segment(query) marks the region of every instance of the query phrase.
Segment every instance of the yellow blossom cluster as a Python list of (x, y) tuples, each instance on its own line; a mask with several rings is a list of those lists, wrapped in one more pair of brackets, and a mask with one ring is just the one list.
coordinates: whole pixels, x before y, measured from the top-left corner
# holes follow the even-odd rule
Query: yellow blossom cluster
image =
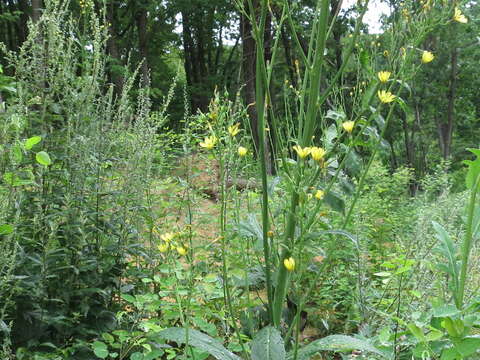
[(326, 150), (320, 147), (302, 147), (296, 144), (293, 148), (301, 159), (305, 159), (306, 158), (310, 155), (314, 161), (321, 162), (323, 161), (326, 154)]
[[(162, 253), (165, 253), (171, 250), (176, 250), (179, 255), (184, 256), (186, 255), (188, 251), (188, 247), (185, 245), (179, 244), (175, 245), (173, 242), (174, 238), (179, 236), (182, 234), (178, 233), (167, 232), (165, 233), (160, 234), (160, 238), (163, 242), (159, 245), (157, 246), (158, 250)], [(158, 231), (154, 230), (157, 233), (158, 235)]]
[(458, 7), (455, 7), (454, 12), (453, 20), (460, 23), (466, 23), (468, 22), (468, 18), (464, 15)]
[(210, 150), (214, 148), (218, 140), (215, 136), (211, 135), (213, 136), (205, 137), (204, 141), (199, 144), (202, 148), (207, 148), (205, 149)]

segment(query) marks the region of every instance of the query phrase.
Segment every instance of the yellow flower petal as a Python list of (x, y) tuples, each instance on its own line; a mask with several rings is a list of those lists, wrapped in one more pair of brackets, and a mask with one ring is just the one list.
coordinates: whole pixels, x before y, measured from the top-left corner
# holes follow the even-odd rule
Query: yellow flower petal
[(164, 253), (168, 251), (169, 250), (169, 246), (168, 243), (164, 243), (160, 245), (158, 245), (158, 250), (162, 253)]
[(432, 52), (428, 51), (425, 51), (422, 53), (422, 57), (421, 62), (425, 64), (430, 62), (434, 60), (435, 57)]
[(283, 262), (285, 267), (287, 270), (287, 271), (291, 272), (295, 270), (295, 261), (293, 257), (288, 257), (290, 258), (285, 258)]
[(248, 150), (247, 148), (240, 146), (237, 151), (239, 156), (242, 157), (243, 157), (247, 154)]
[(377, 94), (379, 98), (382, 103), (389, 103), (393, 102), (396, 97), (395, 95), (394, 95), (390, 92), (384, 90), (380, 90)]
[(187, 254), (187, 250), (186, 248), (182, 246), (178, 246), (176, 249), (179, 255), (183, 256)]
[(175, 234), (173, 233), (168, 232), (166, 233), (165, 233), (161, 235), (160, 236), (161, 239), (166, 242), (169, 242), (174, 238)]
[(200, 142), (200, 146), (209, 150), (213, 149), (215, 146), (217, 142), (217, 138), (214, 136), (209, 136), (211, 137), (206, 137), (203, 142)]
[(326, 152), (323, 148), (319, 147), (311, 147), (310, 150), (310, 154), (312, 158), (316, 161), (321, 161), (324, 157), (326, 153)]
[(298, 155), (301, 159), (305, 159), (309, 154), (310, 152), (310, 148), (308, 147), (302, 148), (301, 146), (297, 145), (296, 144), (293, 148), (297, 153)]
[(467, 17), (466, 16), (462, 14), (461, 10), (457, 7), (454, 9), (454, 13), (453, 20), (458, 22), (461, 23), (467, 23), (468, 21)]
[(380, 82), (384, 83), (388, 81), (390, 77), (391, 73), (392, 72), (386, 71), (379, 71), (377, 75), (380, 81)]
[(228, 127), (228, 131), (229, 133), (232, 137), (236, 136), (239, 132), (240, 131), (239, 129), (240, 123), (237, 123), (233, 125)]
[(345, 121), (347, 122), (343, 122), (342, 125), (343, 128), (346, 132), (351, 133), (353, 130), (355, 123), (354, 121)]
[(322, 200), (324, 198), (325, 192), (322, 190), (317, 190), (315, 194), (315, 198), (319, 200)]

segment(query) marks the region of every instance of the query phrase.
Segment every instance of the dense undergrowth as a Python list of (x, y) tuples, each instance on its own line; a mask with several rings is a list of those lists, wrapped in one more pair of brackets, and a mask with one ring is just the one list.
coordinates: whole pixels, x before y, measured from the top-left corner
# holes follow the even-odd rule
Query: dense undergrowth
[[(46, 1), (46, 9), (18, 53), (6, 54), (15, 76), (0, 75), (0, 90), (6, 99), (0, 110), (0, 166), (2, 174), (0, 189), (0, 352), (2, 359), (272, 359), (476, 359), (479, 347), (478, 244), (480, 216), (477, 198), (480, 168), (478, 158), (452, 175), (449, 163), (442, 163), (421, 180), (409, 168), (389, 168), (383, 153), (385, 128), (398, 117), (410, 116), (408, 83), (420, 66), (427, 66), (433, 55), (416, 47), (435, 26), (450, 26), (459, 9), (432, 4), (432, 16), (426, 17), (421, 8), (406, 35), (401, 25), (383, 40), (403, 55), (391, 60), (354, 50), (365, 8), (360, 5), (358, 24), (346, 46), (345, 63), (370, 81), (361, 98), (343, 97), (336, 83), (318, 93), (329, 20), (319, 15), (299, 82), (299, 89), (284, 88), (285, 110), (280, 117), (269, 106), (272, 65), (259, 56), (256, 109), (259, 117), (260, 148), (254, 149), (247, 111), (238, 98), (218, 90), (207, 113), (190, 114), (187, 105), (181, 134), (175, 134), (164, 128), (176, 79), (161, 111), (151, 113), (147, 86), (134, 92), (138, 74), (129, 74), (122, 92), (117, 94), (107, 80), (105, 51), (107, 31), (93, 14), (82, 31), (63, 1)], [(251, 19), (259, 53), (262, 48), (262, 20), (268, 12), (264, 3), (259, 19)], [(268, 153), (275, 149), (275, 175), (267, 175)], [(339, 100), (335, 107), (323, 104), (329, 95)], [(287, 6), (278, 21), (290, 21)], [(328, 6), (328, 1), (319, 1), (319, 7)]]

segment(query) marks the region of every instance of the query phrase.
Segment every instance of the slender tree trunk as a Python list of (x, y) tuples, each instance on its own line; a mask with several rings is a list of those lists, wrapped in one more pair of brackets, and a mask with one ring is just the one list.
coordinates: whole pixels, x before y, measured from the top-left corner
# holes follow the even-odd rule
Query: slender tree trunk
[[(109, 24), (109, 37), (107, 43), (107, 50), (109, 55), (112, 60), (113, 64), (118, 66), (122, 65), (122, 61), (118, 47), (117, 30), (117, 23), (115, 11), (116, 5), (115, 0), (111, 0), (107, 5), (106, 10), (106, 17)], [(109, 74), (111, 82), (114, 84), (114, 90), (115, 94), (119, 94), (123, 91), (124, 83), (124, 77), (113, 69), (114, 70), (110, 69)]]
[(18, 7), (21, 12), (20, 19), (19, 17), (18, 27), (19, 31), (18, 33), (19, 39), (19, 43), (20, 45), (25, 41), (27, 37), (27, 33), (28, 29), (27, 30), (28, 14), (28, 5), (25, 0), (18, 0)]
[(41, 15), (41, 11), (43, 4), (42, 0), (33, 0), (31, 1), (32, 5), (32, 20), (34, 23), (39, 21)]
[(252, 26), (248, 19), (242, 14), (241, 19), (242, 49), (243, 51), (242, 62), (244, 89), (244, 95), (247, 106), (247, 112), (249, 117), (253, 140), (256, 150), (258, 150), (259, 137), (258, 130), (258, 118), (255, 103), (256, 99), (255, 92), (256, 66), (256, 60), (255, 41), (252, 35)]
[(148, 45), (147, 22), (147, 10), (143, 2), (139, 4), (139, 8), (136, 15), (136, 20), (138, 36), (138, 41), (139, 51), (141, 58), (142, 62), (141, 69), (141, 87), (146, 87), (149, 83), (149, 77), (148, 54)]
[(437, 126), (439, 134), (440, 144), (443, 158), (446, 160), (449, 158), (451, 150), (452, 137), (455, 114), (455, 102), (457, 86), (457, 75), (458, 55), (458, 51), (455, 47), (452, 51), (450, 58), (451, 62), (451, 69), (450, 74), (449, 87), (447, 95), (448, 103), (446, 119), (446, 122), (441, 121), (437, 122)]

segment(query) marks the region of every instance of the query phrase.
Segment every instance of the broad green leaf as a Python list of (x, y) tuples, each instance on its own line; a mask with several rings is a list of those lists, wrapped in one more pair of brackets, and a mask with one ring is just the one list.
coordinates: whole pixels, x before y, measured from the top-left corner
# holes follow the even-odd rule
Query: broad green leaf
[(130, 360), (142, 360), (143, 358), (143, 354), (139, 352), (135, 352), (130, 355)]
[(52, 163), (49, 155), (45, 151), (41, 151), (36, 154), (36, 161), (40, 164), (44, 166), (48, 166)]
[(324, 199), (325, 203), (329, 205), (333, 210), (340, 212), (343, 214), (345, 213), (345, 204), (344, 200), (340, 197), (340, 195), (332, 191), (330, 191), (325, 195)]
[(24, 148), (27, 150), (31, 150), (32, 149), (34, 145), (38, 144), (43, 139), (39, 136), (35, 136), (26, 140), (24, 144)]
[(448, 348), (450, 349), (445, 349), (442, 353), (440, 360), (460, 360), (462, 359), (462, 355), (454, 348)]
[(343, 110), (333, 111), (335, 110), (328, 110), (326, 116), (325, 114), (325, 118), (328, 118), (333, 120), (337, 122), (342, 122), (346, 120), (346, 116)]
[(430, 332), (425, 335), (427, 342), (430, 342), (439, 340), (444, 336), (443, 332), (435, 328), (430, 326), (430, 328), (429, 326)]
[(456, 344), (455, 348), (464, 358), (468, 357), (472, 355), (480, 349), (480, 338), (476, 337), (470, 337), (464, 339), (457, 344)]
[(437, 306), (439, 307), (434, 307), (433, 312), (433, 316), (436, 317), (451, 317), (456, 315), (460, 313), (456, 306), (451, 304), (446, 304), (448, 305)]
[(252, 360), (283, 360), (286, 358), (286, 354), (283, 340), (279, 331), (273, 327), (269, 326), (259, 331), (252, 342), (251, 347), (251, 352)]
[[(298, 353), (297, 360), (308, 360), (314, 355), (321, 351), (349, 352), (355, 350), (377, 354), (382, 358), (387, 359), (387, 356), (381, 351), (365, 340), (355, 338), (350, 336), (340, 335), (332, 335), (327, 337), (314, 341), (299, 350)], [(292, 351), (287, 355), (287, 360), (293, 360), (293, 353)]]
[(109, 353), (107, 346), (105, 343), (99, 341), (95, 341), (92, 346), (95, 355), (102, 359), (104, 359), (108, 357)]
[(107, 333), (103, 333), (102, 336), (102, 338), (106, 341), (110, 343), (113, 343), (115, 339), (114, 338), (111, 334)]
[(187, 335), (188, 337), (188, 344), (201, 350), (207, 352), (215, 358), (219, 360), (240, 360), (242, 359), (225, 348), (220, 342), (209, 336), (203, 333), (193, 329), (188, 329), (188, 335), (186, 329), (177, 327), (166, 329), (156, 334), (159, 337), (166, 340), (175, 342), (179, 344), (183, 344), (187, 343)]
[(467, 149), (471, 152), (477, 156), (477, 158), (473, 161), (469, 160), (465, 160), (464, 163), (468, 165), (469, 168), (466, 177), (466, 185), (468, 189), (472, 189), (477, 179), (480, 174), (480, 149)]
[(256, 241), (255, 246), (258, 248), (262, 248), (263, 234), (262, 228), (257, 219), (255, 214), (248, 214), (246, 219), (240, 222), (237, 228), (238, 233), (243, 237), (251, 237), (257, 240)]
[(335, 124), (331, 124), (325, 132), (324, 144), (325, 144), (327, 150), (329, 150), (333, 148), (334, 144), (334, 139), (337, 138), (338, 134), (337, 128)]
[(354, 150), (353, 150), (349, 152), (347, 156), (345, 165), (352, 175), (358, 175), (362, 169), (363, 166), (361, 158)]
[(414, 335), (417, 340), (421, 342), (425, 342), (426, 340), (422, 329), (417, 326), (417, 325), (413, 323), (409, 323), (408, 322), (407, 327), (412, 334)]
[(0, 225), (0, 235), (7, 235), (13, 232), (14, 231), (14, 227), (12, 225), (8, 224), (2, 224), (4, 225)]

